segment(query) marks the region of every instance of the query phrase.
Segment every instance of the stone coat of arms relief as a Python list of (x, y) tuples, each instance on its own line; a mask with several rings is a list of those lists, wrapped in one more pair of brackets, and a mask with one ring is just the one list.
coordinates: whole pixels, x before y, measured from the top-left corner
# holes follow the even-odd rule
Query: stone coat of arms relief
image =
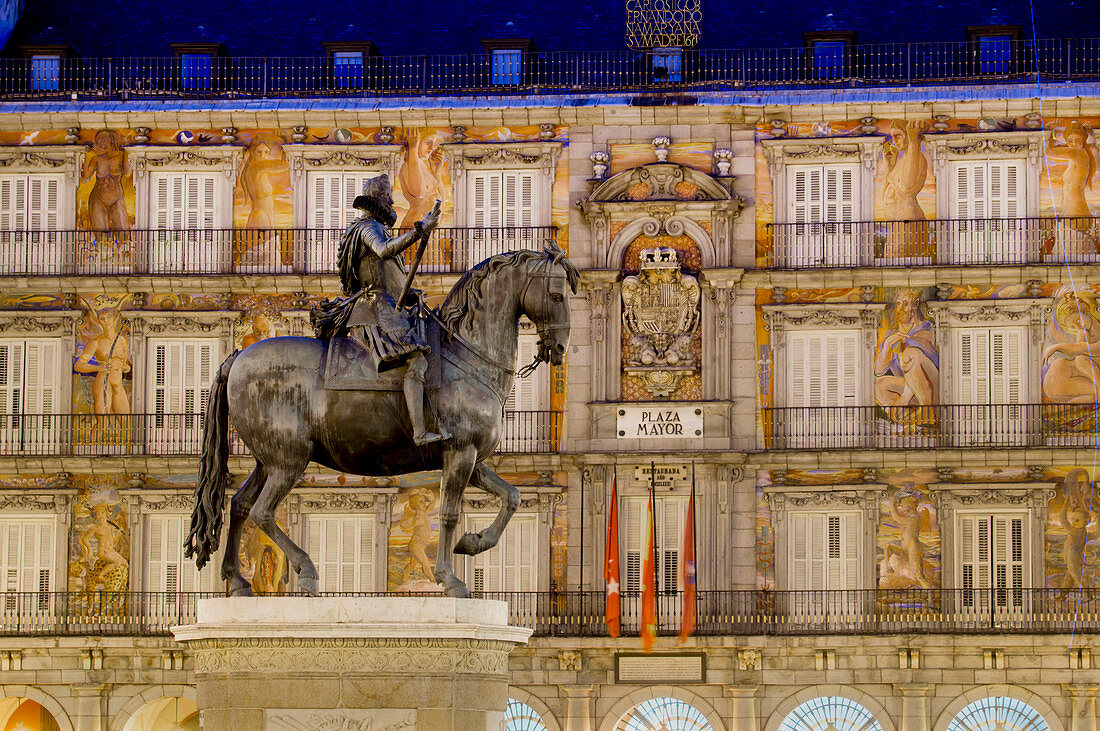
[(668, 398), (676, 390), (683, 379), (699, 370), (690, 349), (692, 336), (698, 325), (701, 290), (696, 277), (681, 272), (679, 254), (676, 249), (661, 247), (641, 250), (638, 276), (625, 277), (621, 286), (624, 324), (629, 335), (631, 347), (624, 365), (624, 373), (639, 379), (654, 398)]

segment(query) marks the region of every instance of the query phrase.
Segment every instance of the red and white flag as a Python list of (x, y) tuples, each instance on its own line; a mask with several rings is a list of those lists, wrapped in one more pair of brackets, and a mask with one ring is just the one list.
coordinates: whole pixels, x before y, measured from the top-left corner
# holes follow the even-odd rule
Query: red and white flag
[(696, 587), (695, 512), (694, 514), (695, 486), (693, 480), (684, 533), (683, 560), (681, 569), (682, 573), (681, 579), (683, 587), (680, 638), (681, 643), (686, 642), (688, 636), (692, 634), (696, 627), (697, 596)]
[(616, 482), (613, 478), (613, 484), (609, 509), (608, 525), (606, 539), (604, 576), (605, 582), (605, 621), (611, 637), (618, 637), (620, 632), (621, 604), (620, 600), (619, 543), (617, 514), (618, 510)]
[(645, 652), (650, 652), (656, 640), (657, 633), (656, 604), (656, 596), (657, 584), (654, 540), (655, 514), (654, 495), (651, 489), (648, 505), (648, 512), (645, 531), (646, 539), (643, 545), (641, 631), (642, 647)]

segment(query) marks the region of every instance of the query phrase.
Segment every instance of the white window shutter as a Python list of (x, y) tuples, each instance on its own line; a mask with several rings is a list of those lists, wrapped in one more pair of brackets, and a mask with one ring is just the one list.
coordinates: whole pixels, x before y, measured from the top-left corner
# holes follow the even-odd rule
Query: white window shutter
[(853, 406), (860, 404), (860, 331), (832, 331), (828, 332), (808, 331), (788, 333), (788, 407), (803, 407)]
[(823, 205), (825, 222), (853, 222), (855, 217), (855, 180), (857, 168), (849, 165), (827, 165), (823, 167), (824, 189)]
[[(542, 392), (539, 387), (540, 371), (537, 371), (525, 378), (515, 377), (512, 390), (506, 400), (505, 412), (524, 411), (537, 411), (543, 408), (540, 397)], [(533, 361), (538, 352), (538, 333), (523, 331), (519, 336), (515, 366), (517, 370)]]
[(805, 166), (789, 166), (787, 187), (788, 193), (788, 221), (794, 223), (807, 223), (813, 220), (810, 208), (812, 203), (809, 197), (809, 169)]
[(788, 517), (788, 589), (797, 591), (859, 589), (861, 581), (860, 516), (857, 512), (829, 513), (821, 511), (792, 511)]
[(489, 176), (484, 172), (472, 172), (468, 174), (467, 183), (469, 191), (468, 202), (468, 225), (472, 228), (481, 228), (489, 226), (490, 209), (492, 202), (489, 198)]
[(680, 569), (682, 558), (687, 500), (679, 497), (665, 497), (658, 500), (660, 518), (658, 525), (660, 568), (659, 588), (663, 591), (669, 592), (682, 590), (681, 573)]
[(217, 339), (199, 339), (150, 341), (150, 373), (152, 381), (153, 413), (203, 413), (209, 400), (209, 388), (213, 378), (219, 344)]
[(843, 585), (836, 588), (850, 589), (861, 589), (861, 537), (860, 515), (856, 513), (847, 513), (842, 515), (842, 539)]
[(990, 374), (990, 402), (996, 404), (1018, 404), (1022, 402), (1023, 392), (1023, 344), (1026, 340), (1026, 332), (1012, 328), (999, 328), (990, 331), (991, 361), (989, 366)]
[(810, 344), (805, 333), (789, 333), (787, 342), (788, 362), (787, 406), (794, 407), (805, 406), (810, 398), (807, 386), (806, 357)]
[(58, 405), (55, 396), (59, 385), (58, 380), (59, 362), (58, 364), (59, 345), (56, 340), (28, 340), (25, 345), (25, 362), (24, 409), (25, 413), (44, 414), (53, 414)]
[(639, 593), (641, 588), (642, 554), (645, 549), (643, 545), (644, 539), (643, 523), (647, 518), (647, 498), (622, 498), (621, 503), (620, 525), (624, 528), (620, 540), (623, 549), (621, 555), (625, 556), (625, 574), (626, 578), (625, 593)]
[(9, 231), (19, 231), (26, 230), (27, 226), (26, 212), (27, 208), (27, 177), (23, 175), (12, 175), (0, 175), (0, 230)]
[(808, 584), (810, 572), (809, 561), (810, 541), (811, 537), (810, 528), (810, 515), (805, 512), (792, 512), (788, 517), (788, 585), (785, 589), (797, 591), (808, 588)]
[(375, 522), (372, 516), (334, 515), (310, 516), (308, 523), (308, 538), (309, 552), (318, 569), (320, 590), (324, 592), (357, 592), (374, 590), (374, 558)]
[(990, 404), (990, 331), (985, 329), (961, 329), (956, 331), (956, 339), (959, 361), (958, 372), (958, 400), (960, 404)]
[(162, 592), (169, 591), (168, 587), (170, 582), (169, 573), (167, 567), (169, 562), (166, 554), (165, 523), (163, 516), (148, 516), (146, 523), (146, 565), (147, 571), (146, 586), (148, 591), (155, 592)]
[(0, 342), (0, 400), (0, 412), (7, 415), (24, 413), (24, 384), (23, 373), (25, 345), (23, 341), (8, 340)]
[(0, 568), (0, 588), (6, 592), (49, 592), (53, 590), (54, 538), (54, 523), (52, 519), (33, 516), (17, 517), (11, 516), (0, 521), (0, 539), (3, 543), (0, 559), (4, 563)]
[(29, 178), (29, 206), (27, 213), (28, 229), (34, 231), (53, 231), (60, 229), (61, 219), (61, 193), (63, 182), (63, 175), (39, 174), (31, 174)]

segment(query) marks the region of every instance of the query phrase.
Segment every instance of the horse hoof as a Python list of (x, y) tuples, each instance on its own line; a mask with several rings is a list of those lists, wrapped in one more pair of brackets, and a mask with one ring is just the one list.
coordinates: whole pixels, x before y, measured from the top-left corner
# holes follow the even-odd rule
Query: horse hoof
[(299, 577), (298, 582), (299, 589), (301, 592), (310, 596), (319, 596), (318, 585), (318, 579), (315, 577)]
[(456, 580), (448, 583), (444, 586), (444, 595), (449, 597), (460, 598), (469, 598), (470, 594), (466, 585), (460, 581)]
[(250, 585), (247, 582), (231, 588), (229, 596), (234, 597), (251, 597), (255, 595)]
[(480, 534), (466, 533), (462, 537), (454, 547), (453, 552), (457, 554), (470, 555), (476, 555), (482, 551), (480, 546), (481, 542), (481, 538)]

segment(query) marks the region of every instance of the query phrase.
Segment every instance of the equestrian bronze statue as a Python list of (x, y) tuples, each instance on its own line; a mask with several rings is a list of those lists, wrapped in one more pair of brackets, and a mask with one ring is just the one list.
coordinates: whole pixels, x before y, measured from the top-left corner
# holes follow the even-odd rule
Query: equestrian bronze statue
[[(536, 362), (562, 363), (569, 334), (569, 294), (577, 292), (578, 272), (556, 245), (548, 244), (545, 252), (521, 251), (492, 256), (461, 276), (438, 311), (428, 309), (410, 286), (413, 274), (405, 271), (401, 253), (419, 242), (416, 261), (439, 218), (435, 209), (411, 232), (391, 238), (388, 228), (396, 221), (388, 177), (370, 180), (355, 204), (365, 215), (347, 228), (339, 252), (339, 269), (345, 297), (321, 305), (313, 314), (319, 338), (285, 337), (266, 339), (230, 356), (221, 366), (211, 387), (194, 508), (185, 548), (201, 570), (218, 548), (228, 484), (229, 421), (257, 463), (232, 497), (227, 542), (221, 569), (232, 596), (252, 595), (250, 584), (240, 573), (238, 559), (242, 525), (249, 516), (285, 553), (304, 593), (317, 595), (318, 573), (309, 556), (276, 525), (275, 509), (298, 482), (310, 462), (356, 475), (383, 476), (441, 469), (440, 533), (434, 578), (448, 596), (468, 596), (466, 585), (454, 574), (451, 552), (474, 556), (496, 545), (519, 503), (519, 491), (484, 464), (502, 438), (505, 402), (514, 384), (519, 318), (526, 315), (535, 325), (540, 338)], [(500, 511), (488, 529), (455, 539), (463, 492), (468, 484), (501, 499)]]

